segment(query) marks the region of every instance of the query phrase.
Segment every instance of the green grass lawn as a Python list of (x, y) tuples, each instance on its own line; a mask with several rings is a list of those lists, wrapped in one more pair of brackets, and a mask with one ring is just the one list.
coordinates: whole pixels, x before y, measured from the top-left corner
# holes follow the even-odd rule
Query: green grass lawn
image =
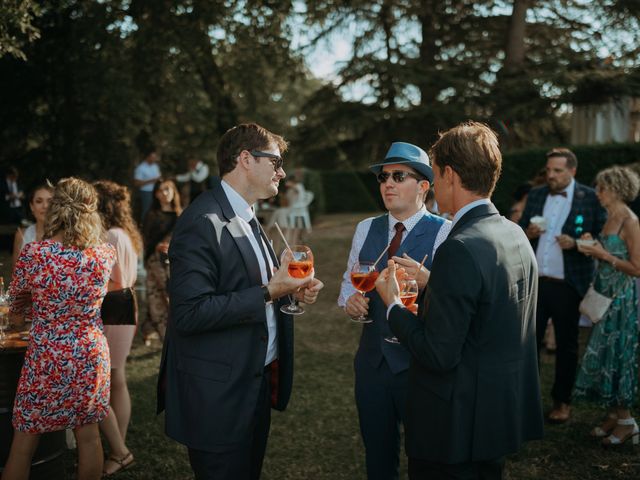
[[(271, 434), (263, 470), (264, 480), (305, 479), (317, 480), (364, 479), (364, 454), (354, 402), (352, 361), (356, 350), (361, 326), (351, 322), (336, 305), (339, 288), (356, 222), (366, 215), (332, 215), (317, 219), (313, 233), (306, 240), (315, 253), (316, 276), (325, 282), (325, 288), (317, 304), (307, 307), (307, 313), (296, 318), (296, 364), (293, 394), (287, 412), (273, 414)], [(605, 451), (587, 433), (600, 418), (601, 412), (595, 407), (579, 405), (574, 408), (573, 418), (567, 425), (547, 426), (545, 440), (530, 443), (507, 461), (505, 478), (510, 479), (640, 479), (640, 450), (627, 445), (616, 451)], [(128, 443), (136, 458), (136, 466), (118, 475), (118, 479), (187, 479), (191, 477), (185, 448), (163, 435), (163, 416), (155, 416), (155, 387), (161, 347), (146, 348), (138, 339), (128, 362), (128, 377), (133, 403), (133, 412)], [(549, 391), (554, 357), (545, 354), (543, 358), (543, 390), (546, 410), (550, 407)], [(402, 460), (403, 477), (406, 478), (406, 460)], [(438, 434), (425, 426), (425, 435)], [(581, 344), (585, 342), (588, 332), (583, 330)], [(70, 453), (68, 466), (71, 472), (73, 459)]]

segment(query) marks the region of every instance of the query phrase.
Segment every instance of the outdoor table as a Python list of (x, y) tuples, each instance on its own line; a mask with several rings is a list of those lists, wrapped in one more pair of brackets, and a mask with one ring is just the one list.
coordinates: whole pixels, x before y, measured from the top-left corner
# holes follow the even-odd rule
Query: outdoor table
[[(11, 421), (14, 400), (18, 382), (28, 342), (28, 332), (8, 332), (4, 341), (0, 343), (0, 464), (3, 468), (9, 454), (13, 433), (13, 429)], [(39, 445), (33, 458), (30, 479), (64, 480), (65, 476), (64, 461), (63, 456), (66, 447), (64, 430), (48, 433), (40, 436)]]

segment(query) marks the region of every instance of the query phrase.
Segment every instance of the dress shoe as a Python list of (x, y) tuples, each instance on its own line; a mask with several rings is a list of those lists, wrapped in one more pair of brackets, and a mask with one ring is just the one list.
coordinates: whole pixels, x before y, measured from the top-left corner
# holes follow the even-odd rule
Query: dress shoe
[(558, 403), (550, 413), (549, 412), (548, 418), (549, 422), (559, 424), (564, 423), (569, 420), (571, 413), (571, 409), (569, 404), (563, 403)]

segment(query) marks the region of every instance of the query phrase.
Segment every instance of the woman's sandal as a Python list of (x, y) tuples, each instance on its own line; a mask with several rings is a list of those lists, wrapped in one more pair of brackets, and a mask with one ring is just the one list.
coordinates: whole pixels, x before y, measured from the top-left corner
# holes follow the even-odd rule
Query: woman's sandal
[(131, 452), (128, 452), (124, 457), (118, 458), (112, 455), (109, 456), (107, 460), (113, 462), (117, 464), (117, 468), (111, 472), (107, 472), (103, 470), (103, 478), (112, 476), (128, 468), (134, 464), (134, 458)]
[(616, 428), (618, 416), (614, 413), (609, 413), (603, 422), (599, 425), (593, 428), (590, 433), (591, 437), (602, 438), (606, 437)]
[(614, 447), (619, 446), (623, 444), (630, 439), (631, 439), (633, 445), (638, 445), (640, 442), (640, 430), (637, 424), (633, 418), (629, 418), (625, 419), (617, 419), (617, 425), (622, 426), (629, 426), (634, 427), (626, 434), (620, 438), (613, 434), (613, 433), (606, 437), (602, 440), (602, 445), (605, 447)]

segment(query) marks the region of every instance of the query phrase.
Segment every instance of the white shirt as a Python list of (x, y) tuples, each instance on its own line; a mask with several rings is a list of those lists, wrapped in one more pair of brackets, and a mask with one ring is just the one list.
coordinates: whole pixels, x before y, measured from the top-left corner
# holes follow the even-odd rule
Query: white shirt
[(200, 183), (206, 180), (209, 176), (209, 166), (202, 161), (198, 161), (194, 169), (186, 173), (177, 175), (175, 177), (178, 182), (186, 182), (192, 180), (193, 182)]
[[(6, 181), (8, 189), (10, 193), (15, 195), (9, 202), (10, 207), (14, 208), (18, 208), (22, 206), (22, 203), (18, 195), (20, 193), (16, 181), (7, 179)], [(7, 201), (9, 196), (7, 195)]]
[[(348, 298), (352, 295), (357, 292), (353, 286), (350, 279), (350, 273), (353, 266), (358, 260), (360, 252), (369, 232), (372, 222), (375, 217), (371, 217), (362, 221), (358, 224), (352, 241), (352, 245), (348, 260), (347, 268), (343, 276), (340, 293), (338, 300), (338, 306), (344, 307)], [(402, 222), (405, 227), (402, 237), (403, 242), (414, 227), (427, 212), (426, 208), (424, 206), (412, 216)], [(431, 253), (431, 259), (440, 245), (447, 237), (452, 225), (450, 221), (445, 221), (440, 228), (436, 236), (433, 249)], [(388, 244), (396, 233), (395, 224), (401, 221), (389, 214)], [(413, 259), (419, 262), (423, 259)]]
[(543, 216), (547, 222), (547, 226), (545, 231), (539, 238), (536, 253), (539, 275), (559, 279), (564, 279), (564, 264), (562, 250), (556, 239), (556, 237), (562, 234), (562, 228), (568, 217), (570, 212), (575, 188), (575, 180), (572, 180), (568, 187), (565, 189), (567, 196), (548, 194), (543, 209)]
[[(135, 168), (134, 175), (134, 180), (145, 181), (155, 179), (161, 176), (161, 172), (157, 163), (150, 163), (143, 161)], [(149, 183), (139, 187), (139, 191), (149, 192), (153, 192), (154, 182)]]
[[(268, 253), (268, 247), (260, 237), (268, 259), (269, 265), (265, 265), (264, 259), (259, 246), (249, 223), (255, 216), (252, 206), (247, 203), (241, 195), (222, 179), (221, 184), (233, 210), (239, 219), (243, 230), (247, 238), (250, 242), (259, 264), (261, 273), (262, 282), (265, 286), (268, 282), (267, 267), (273, 271), (272, 259)], [(277, 333), (275, 307), (273, 302), (265, 305), (268, 331), (268, 343), (267, 352), (265, 360), (265, 366), (269, 364), (276, 359), (278, 355), (277, 346)]]

